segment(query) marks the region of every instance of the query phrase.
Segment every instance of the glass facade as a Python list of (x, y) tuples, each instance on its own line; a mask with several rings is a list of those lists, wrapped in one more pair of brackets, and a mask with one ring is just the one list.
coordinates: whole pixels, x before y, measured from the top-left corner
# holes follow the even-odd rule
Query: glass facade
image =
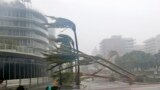
[(3, 52), (3, 54), (1, 51), (0, 56), (0, 76), (2, 76), (5, 80), (18, 79), (30, 78), (43, 77), (47, 75), (46, 70), (46, 66), (47, 68), (45, 61), (40, 58), (32, 56), (20, 54), (12, 53)]
[(2, 77), (7, 80), (16, 79), (31, 78), (44, 77), (47, 75), (46, 72), (46, 62), (42, 59), (43, 55), (41, 53), (44, 51), (48, 50), (49, 43), (48, 36), (48, 28), (43, 24), (48, 22), (44, 15), (30, 8), (25, 6), (24, 4), (19, 2), (14, 2), (16, 3), (8, 4), (0, 4), (0, 54), (0, 77)]
[[(48, 43), (49, 45), (48, 36), (48, 31), (46, 27), (42, 24), (47, 23), (47, 22), (46, 18), (40, 13), (36, 11), (29, 8), (23, 7), (24, 8), (19, 8), (16, 6), (0, 6), (0, 39), (1, 37), (0, 44), (0, 49), (9, 50), (20, 52), (27, 53), (35, 55), (41, 55), (40, 51), (41, 52), (48, 49)], [(20, 50), (20, 49), (24, 49), (25, 50)], [(9, 46), (10, 44), (10, 48)]]

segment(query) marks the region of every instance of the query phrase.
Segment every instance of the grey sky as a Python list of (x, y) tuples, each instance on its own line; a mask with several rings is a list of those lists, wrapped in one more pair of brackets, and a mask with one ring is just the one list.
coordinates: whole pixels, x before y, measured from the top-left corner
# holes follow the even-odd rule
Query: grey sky
[(159, 28), (160, 30), (160, 8), (159, 3), (160, 5), (160, 0), (32, 0), (33, 4), (33, 6), (37, 8), (39, 10), (48, 15), (52, 15), (58, 17), (62, 17), (67, 18), (75, 22), (77, 26), (77, 30), (79, 42), (79, 46), (82, 51), (89, 53), (90, 53), (96, 45), (97, 47), (99, 43), (102, 39), (110, 37), (112, 35), (121, 35), (124, 37), (131, 37), (135, 39), (138, 44), (143, 42), (143, 41), (160, 33)]

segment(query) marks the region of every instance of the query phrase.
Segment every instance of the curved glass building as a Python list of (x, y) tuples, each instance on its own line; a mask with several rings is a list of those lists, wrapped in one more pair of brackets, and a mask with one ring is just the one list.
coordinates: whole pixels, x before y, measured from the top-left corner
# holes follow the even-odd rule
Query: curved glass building
[(0, 7), (0, 45), (0, 49), (7, 49), (19, 52), (27, 53), (36, 55), (40, 55), (40, 52), (43, 50), (47, 50), (48, 40), (48, 32), (47, 28), (43, 25), (42, 24), (47, 22), (46, 18), (40, 13), (32, 9), (28, 8), (22, 4), (18, 3), (14, 3), (16, 4), (2, 5)]
[(42, 58), (42, 52), (48, 50), (48, 46), (49, 42), (48, 37), (48, 31), (47, 27), (44, 26), (44, 23), (47, 23), (47, 20), (44, 15), (37, 11), (29, 7), (22, 2), (18, 1), (10, 3), (0, 3), (0, 76), (5, 78), (6, 79), (13, 79), (24, 78), (37, 77), (41, 77), (45, 75), (45, 69), (44, 71), (45, 66), (44, 62), (45, 62)]

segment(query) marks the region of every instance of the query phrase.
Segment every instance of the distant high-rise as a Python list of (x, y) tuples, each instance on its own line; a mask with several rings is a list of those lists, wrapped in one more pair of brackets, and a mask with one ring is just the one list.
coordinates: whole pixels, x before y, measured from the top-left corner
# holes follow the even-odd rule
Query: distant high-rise
[(149, 39), (144, 42), (145, 44), (145, 51), (146, 53), (155, 54), (159, 52), (160, 48), (160, 35), (155, 36), (157, 37), (151, 38)]
[(143, 45), (135, 45), (134, 48), (135, 51), (141, 51), (145, 52), (145, 46)]
[(95, 47), (92, 52), (92, 56), (93, 55), (95, 56), (99, 54), (99, 50)]
[(109, 54), (109, 52), (114, 51), (118, 52), (119, 55), (122, 55), (133, 50), (134, 48), (134, 39), (130, 38), (123, 38), (120, 36), (112, 36), (112, 37), (108, 39), (104, 39), (100, 44), (100, 48), (101, 54), (105, 57), (107, 57)]

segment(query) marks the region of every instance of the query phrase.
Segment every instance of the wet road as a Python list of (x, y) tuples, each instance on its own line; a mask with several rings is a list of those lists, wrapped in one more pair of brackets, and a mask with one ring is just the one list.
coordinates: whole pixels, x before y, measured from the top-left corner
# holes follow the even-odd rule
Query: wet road
[(81, 83), (83, 84), (85, 88), (81, 90), (160, 90), (160, 84), (152, 84), (148, 85), (150, 84), (144, 85), (136, 85), (138, 84), (134, 85), (128, 85), (127, 83), (119, 82), (110, 82), (103, 80), (96, 80), (92, 81), (85, 81)]

